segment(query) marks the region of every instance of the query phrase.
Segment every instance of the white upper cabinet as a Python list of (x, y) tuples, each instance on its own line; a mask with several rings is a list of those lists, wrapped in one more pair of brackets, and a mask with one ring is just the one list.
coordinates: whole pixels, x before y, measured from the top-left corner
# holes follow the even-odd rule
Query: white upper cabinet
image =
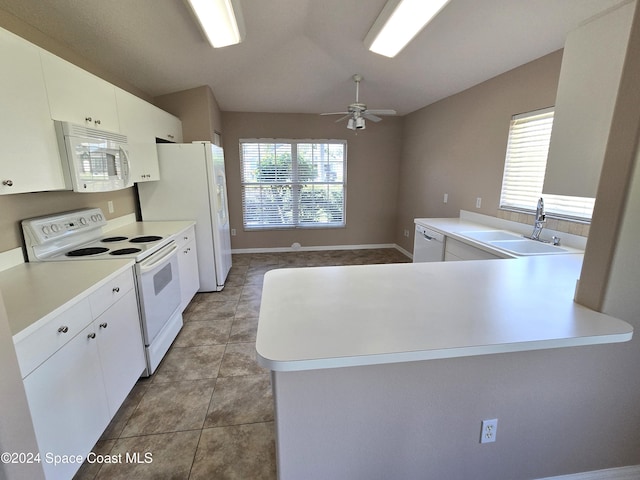
[(160, 180), (155, 137), (149, 124), (148, 111), (148, 103), (141, 99), (123, 90), (116, 88), (116, 98), (121, 132), (127, 136), (130, 165), (130, 178), (135, 182), (140, 182)]
[(89, 127), (115, 132), (120, 132), (119, 122), (115, 96), (115, 87), (111, 84), (68, 62), (48, 52), (41, 50), (42, 65), (48, 97), (51, 118), (70, 122)]
[(134, 182), (141, 182), (159, 180), (160, 176), (156, 146), (156, 137), (173, 142), (182, 142), (182, 123), (178, 118), (139, 98), (121, 89), (116, 88), (116, 98), (121, 132), (128, 136), (129, 154), (131, 165), (131, 177)]
[(156, 138), (182, 143), (182, 123), (178, 118), (92, 74), (44, 50), (5, 30), (0, 27), (0, 104), (2, 108), (0, 119), (0, 194), (22, 193), (66, 189), (53, 119), (107, 131), (123, 133), (128, 137), (132, 180), (138, 182), (160, 179), (156, 146)]
[(150, 115), (152, 126), (154, 130), (155, 137), (171, 142), (180, 143), (183, 141), (182, 126), (181, 120), (173, 115), (153, 105), (149, 105), (151, 108)]
[(635, 2), (631, 2), (570, 32), (565, 44), (557, 94), (553, 127), (550, 144), (543, 193), (595, 198), (621, 77), (634, 10)]
[(54, 124), (50, 117), (45, 86), (40, 62), (39, 49), (33, 45), (7, 31), (0, 29), (0, 63), (2, 70), (0, 77), (0, 103), (2, 110), (0, 117), (0, 194), (20, 193), (64, 189), (65, 186), (55, 133)]

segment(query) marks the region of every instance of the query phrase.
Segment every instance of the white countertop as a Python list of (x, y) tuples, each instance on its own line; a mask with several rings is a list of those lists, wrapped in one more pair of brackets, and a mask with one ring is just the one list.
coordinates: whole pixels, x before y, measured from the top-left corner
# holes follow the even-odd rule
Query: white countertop
[[(134, 265), (134, 260), (112, 258), (97, 260), (83, 259), (75, 261), (62, 261), (21, 263), (0, 272), (0, 292), (3, 297), (8, 316), (10, 330), (15, 341), (22, 339), (67, 308), (97, 289), (113, 274), (117, 274)], [(175, 236), (195, 224), (195, 221), (146, 221), (121, 223), (115, 228), (107, 229), (108, 235), (112, 236), (121, 235), (129, 237), (148, 235), (157, 235), (165, 237)]]
[(155, 235), (165, 237), (175, 235), (185, 230), (195, 224), (195, 221), (143, 221), (141, 222), (135, 222), (113, 229), (109, 229), (107, 233), (110, 236), (116, 236), (120, 235), (129, 237)]
[(87, 260), (80, 262), (47, 262), (25, 263), (0, 272), (0, 292), (4, 300), (11, 333), (15, 342), (25, 337), (62, 311), (102, 286), (111, 275), (120, 273), (133, 266), (133, 260), (111, 259), (107, 261), (99, 260)]
[[(413, 361), (629, 341), (634, 329), (625, 322), (588, 309), (572, 301), (576, 283), (580, 273), (583, 256), (570, 254), (494, 260), (286, 269), (272, 270), (265, 275), (256, 346), (259, 364), (279, 372)], [(447, 218), (449, 228), (468, 228), (468, 223)]]
[[(461, 218), (418, 218), (414, 220), (415, 223), (439, 232), (445, 235), (464, 242), (475, 247), (505, 258), (519, 258), (519, 256), (512, 253), (462, 235), (463, 232), (478, 231), (504, 230), (523, 235), (530, 235), (532, 230), (531, 226), (504, 221), (504, 225), (489, 226)], [(570, 253), (577, 254), (584, 254), (584, 248), (575, 248), (566, 244), (567, 237), (574, 237), (573, 235), (560, 233), (565, 239), (561, 247)], [(544, 235), (542, 237), (551, 237), (550, 230), (543, 230)], [(501, 222), (498, 218), (497, 223)], [(514, 225), (518, 225), (514, 229)]]

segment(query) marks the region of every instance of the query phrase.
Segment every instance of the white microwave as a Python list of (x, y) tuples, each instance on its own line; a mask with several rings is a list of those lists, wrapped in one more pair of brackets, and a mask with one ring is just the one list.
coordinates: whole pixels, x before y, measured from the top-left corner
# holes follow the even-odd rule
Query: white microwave
[(127, 149), (127, 139), (126, 135), (86, 127), (62, 121), (55, 121), (55, 126), (65, 179), (68, 188), (78, 192), (100, 192), (118, 190), (132, 186), (130, 179), (130, 167)]

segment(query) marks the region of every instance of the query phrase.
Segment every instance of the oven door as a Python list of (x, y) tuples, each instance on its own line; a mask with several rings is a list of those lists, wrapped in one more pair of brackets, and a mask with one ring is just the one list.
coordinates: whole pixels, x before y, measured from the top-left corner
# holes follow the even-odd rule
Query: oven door
[(167, 245), (141, 262), (136, 264), (136, 269), (140, 303), (140, 309), (144, 333), (145, 345), (149, 346), (157, 335), (174, 314), (181, 304), (181, 296), (177, 256), (178, 248), (174, 241)]

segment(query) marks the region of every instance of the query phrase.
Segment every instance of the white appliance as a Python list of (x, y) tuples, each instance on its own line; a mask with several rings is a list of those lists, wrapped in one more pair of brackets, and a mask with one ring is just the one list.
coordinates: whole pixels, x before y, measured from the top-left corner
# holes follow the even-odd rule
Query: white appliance
[(191, 144), (157, 144), (161, 181), (138, 184), (138, 191), (143, 221), (160, 220), (195, 220), (196, 242), (200, 283), (200, 292), (220, 291), (224, 288), (224, 284), (232, 263), (231, 256), (231, 246), (223, 149), (208, 142), (195, 142)]
[(107, 260), (117, 258), (130, 258), (135, 260), (135, 271), (138, 300), (147, 366), (143, 376), (151, 375), (156, 369), (182, 327), (181, 293), (177, 255), (178, 249), (170, 232), (163, 235), (137, 235), (128, 233), (139, 231), (135, 224), (104, 234), (102, 229), (107, 223), (100, 208), (94, 208), (23, 220), (22, 226), (29, 262), (52, 261)]
[(413, 263), (426, 262), (439, 262), (444, 260), (444, 235), (438, 232), (431, 230), (420, 225), (416, 224), (414, 242)]
[(127, 149), (127, 136), (118, 133), (104, 131), (73, 124), (68, 122), (54, 121), (65, 181), (68, 188), (78, 192), (97, 192), (118, 190), (132, 186), (130, 182), (130, 167)]

